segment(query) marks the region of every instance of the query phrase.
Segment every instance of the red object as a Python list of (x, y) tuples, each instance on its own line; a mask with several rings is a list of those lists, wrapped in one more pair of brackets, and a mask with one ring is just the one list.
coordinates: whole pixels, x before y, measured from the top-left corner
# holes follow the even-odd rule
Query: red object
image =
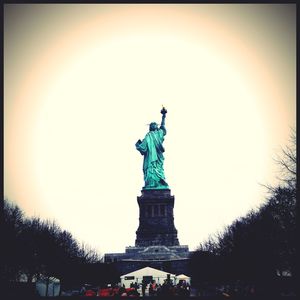
[(100, 289), (98, 293), (99, 296), (102, 297), (107, 297), (114, 296), (118, 294), (119, 288), (102, 288), (104, 289)]
[[(98, 295), (98, 296), (103, 297), (110, 297), (115, 296), (119, 294), (119, 288), (103, 288), (99, 290)], [(134, 288), (127, 288), (125, 289), (128, 296), (134, 295), (136, 292)]]
[(92, 290), (88, 290), (85, 292), (85, 296), (96, 296), (96, 293)]

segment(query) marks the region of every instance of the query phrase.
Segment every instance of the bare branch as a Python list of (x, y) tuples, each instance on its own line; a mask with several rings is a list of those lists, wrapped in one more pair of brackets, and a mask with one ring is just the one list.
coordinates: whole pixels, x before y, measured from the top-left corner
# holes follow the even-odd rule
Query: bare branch
[(285, 148), (287, 149), (282, 149), (283, 154), (289, 159), (293, 162), (296, 163), (296, 158), (295, 151), (291, 149), (288, 147)]

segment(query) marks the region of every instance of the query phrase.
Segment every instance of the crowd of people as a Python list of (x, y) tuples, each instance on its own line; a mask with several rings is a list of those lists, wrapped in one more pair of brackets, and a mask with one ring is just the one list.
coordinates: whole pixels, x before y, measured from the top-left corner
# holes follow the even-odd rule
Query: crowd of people
[(172, 281), (173, 280), (165, 279), (162, 285), (153, 280), (149, 283), (143, 282), (140, 284), (136, 283), (138, 282), (132, 283), (134, 282), (131, 283), (130, 288), (134, 288), (137, 292), (141, 287), (141, 292), (142, 296), (169, 296), (167, 295), (174, 296), (189, 296), (190, 294), (190, 287), (189, 283), (184, 280), (180, 280), (178, 284), (174, 285)]

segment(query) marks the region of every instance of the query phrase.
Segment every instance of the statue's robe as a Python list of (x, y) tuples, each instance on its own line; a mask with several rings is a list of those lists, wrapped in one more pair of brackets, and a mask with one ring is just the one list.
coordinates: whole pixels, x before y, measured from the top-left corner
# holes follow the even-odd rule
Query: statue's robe
[(151, 188), (155, 189), (168, 188), (166, 181), (165, 183), (165, 178), (163, 166), (164, 156), (163, 157), (164, 148), (162, 144), (164, 140), (165, 130), (160, 129), (153, 131), (149, 131), (141, 143), (136, 145), (137, 150), (144, 156), (143, 168), (145, 185), (143, 189), (151, 189)]

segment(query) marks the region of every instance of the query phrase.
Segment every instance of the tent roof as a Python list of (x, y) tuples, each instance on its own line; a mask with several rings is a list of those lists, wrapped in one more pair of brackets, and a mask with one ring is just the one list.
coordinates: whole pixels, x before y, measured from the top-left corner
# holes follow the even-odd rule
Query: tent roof
[(141, 269), (139, 269), (137, 270), (127, 274), (122, 275), (121, 277), (128, 276), (136, 276), (140, 275), (145, 276), (152, 276), (157, 277), (161, 276), (166, 277), (168, 273), (169, 274), (172, 276), (175, 276), (175, 274), (173, 274), (149, 267), (145, 267)]
[(178, 275), (175, 277), (178, 279), (186, 279), (191, 278), (189, 276), (182, 274)]

